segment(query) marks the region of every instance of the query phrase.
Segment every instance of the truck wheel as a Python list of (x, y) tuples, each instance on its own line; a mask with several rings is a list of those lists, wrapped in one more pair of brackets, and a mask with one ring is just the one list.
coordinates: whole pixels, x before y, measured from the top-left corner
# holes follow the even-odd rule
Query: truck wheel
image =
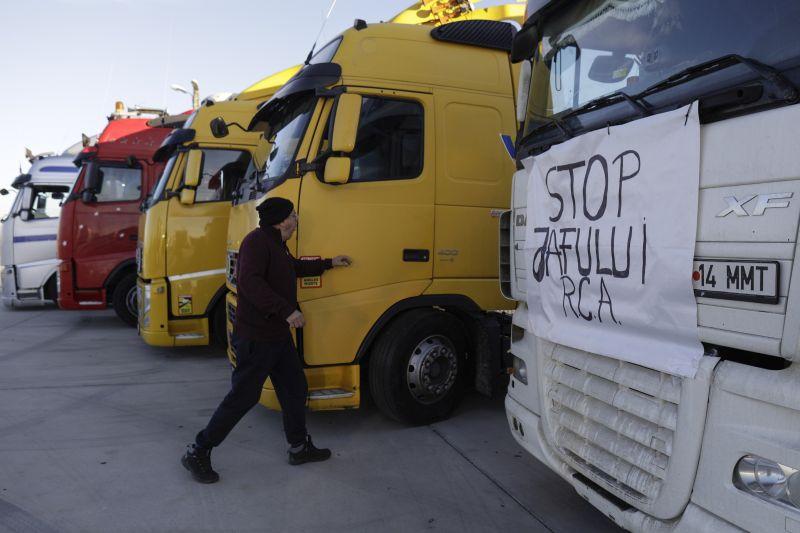
[(137, 295), (136, 297), (137, 288), (136, 284), (137, 278), (136, 274), (131, 273), (124, 276), (116, 285), (113, 292), (112, 299), (113, 308), (120, 319), (130, 326), (136, 327), (138, 320)]
[(427, 424), (447, 417), (455, 407), (460, 399), (466, 370), (465, 365), (466, 341), (462, 323), (451, 314), (437, 310), (425, 309), (406, 312), (394, 320), (376, 342), (371, 354), (369, 364), (369, 382), (371, 394), (375, 403), (384, 414), (398, 421), (415, 425)]

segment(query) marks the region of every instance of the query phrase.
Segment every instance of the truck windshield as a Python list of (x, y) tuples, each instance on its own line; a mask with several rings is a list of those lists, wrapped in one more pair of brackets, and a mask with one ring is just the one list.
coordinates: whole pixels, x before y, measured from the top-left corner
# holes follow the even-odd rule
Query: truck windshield
[(178, 153), (176, 152), (169, 158), (159, 179), (151, 194), (145, 199), (142, 205), (142, 211), (145, 211), (157, 202), (161, 200), (173, 169), (177, 159)]
[(267, 119), (270, 125), (268, 140), (272, 146), (262, 168), (251, 167), (246, 173), (238, 188), (235, 200), (239, 202), (256, 199), (265, 193), (281, 184), (288, 176), (291, 166), (294, 161), (301, 141), (309, 123), (317, 98), (312, 94), (307, 93), (303, 95), (292, 95), (288, 97), (286, 102), (276, 107), (276, 111)]
[[(800, 4), (794, 0), (775, 0), (767, 5), (744, 0), (591, 0), (567, 3), (565, 7), (545, 15), (539, 23), (537, 44), (533, 57), (533, 79), (529, 92), (524, 132), (526, 136), (545, 127), (565, 128), (558, 120), (600, 107), (597, 103), (631, 102), (631, 96), (650, 98), (655, 86), (692, 67), (732, 55), (737, 55), (770, 68), (792, 67), (800, 54), (800, 40), (795, 37), (800, 19)], [(727, 87), (742, 82), (742, 73), (753, 79), (765, 74), (739, 60), (735, 68), (724, 69), (737, 61), (703, 73), (720, 72), (713, 77), (714, 89), (726, 87), (723, 77), (727, 79)], [(698, 80), (680, 96), (682, 103), (688, 103), (709, 91), (712, 76), (702, 79), (694, 73), (681, 81)], [(648, 102), (621, 106), (617, 109), (630, 116), (647, 109)], [(569, 125), (571, 135), (588, 128), (577, 116)], [(604, 117), (604, 122), (614, 122), (622, 117)]]

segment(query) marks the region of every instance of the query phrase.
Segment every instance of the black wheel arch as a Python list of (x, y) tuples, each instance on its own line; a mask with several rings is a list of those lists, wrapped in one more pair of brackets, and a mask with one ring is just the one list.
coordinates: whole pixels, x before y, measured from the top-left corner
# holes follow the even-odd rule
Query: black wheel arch
[(130, 258), (119, 263), (111, 272), (107, 277), (103, 285), (106, 290), (107, 295), (106, 298), (110, 300), (111, 296), (113, 293), (114, 288), (121, 279), (131, 273), (136, 274), (136, 262), (134, 258)]
[(391, 321), (402, 313), (415, 309), (440, 308), (455, 315), (467, 326), (479, 321), (484, 312), (472, 299), (464, 295), (452, 294), (436, 294), (434, 295), (424, 295), (408, 298), (395, 303), (381, 315), (364, 338), (357, 352), (354, 362), (358, 363), (366, 359), (374, 343), (380, 334)]

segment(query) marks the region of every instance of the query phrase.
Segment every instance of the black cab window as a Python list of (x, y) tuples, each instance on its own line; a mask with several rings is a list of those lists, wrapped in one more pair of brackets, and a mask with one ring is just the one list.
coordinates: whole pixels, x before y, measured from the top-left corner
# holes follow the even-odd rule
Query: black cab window
[(117, 202), (138, 200), (141, 194), (142, 174), (141, 168), (134, 168), (103, 166), (100, 169), (99, 186), (95, 192), (96, 198), (96, 202), (100, 203), (109, 202)]
[(355, 147), (351, 154), (352, 166), (351, 182), (359, 182), (410, 179), (418, 177), (422, 173), (423, 163), (423, 109), (421, 103), (410, 101), (368, 97), (364, 97), (362, 101), (361, 112)]
[(251, 157), (248, 152), (232, 150), (214, 149), (203, 149), (203, 162), (201, 179), (196, 191), (195, 203), (226, 201), (230, 201), (233, 193), (249, 167), (251, 162)]
[(30, 208), (30, 219), (36, 220), (52, 218), (58, 218), (60, 212), (61, 204), (70, 187), (48, 186), (44, 186), (40, 187), (34, 186), (31, 191), (31, 196), (32, 202)]

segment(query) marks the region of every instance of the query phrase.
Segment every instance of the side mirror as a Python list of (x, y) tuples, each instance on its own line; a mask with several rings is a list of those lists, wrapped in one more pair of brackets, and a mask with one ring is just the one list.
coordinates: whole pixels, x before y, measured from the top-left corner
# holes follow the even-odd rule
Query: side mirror
[(84, 189), (81, 194), (81, 199), (83, 203), (92, 203), (96, 201), (96, 196), (94, 192), (92, 190), (88, 189)]
[(324, 171), (323, 182), (330, 184), (343, 184), (347, 183), (350, 177), (351, 169), (351, 159), (348, 157), (329, 157), (326, 162)]
[(620, 55), (597, 56), (592, 63), (588, 73), (588, 79), (602, 83), (617, 83), (626, 79), (634, 65), (634, 59)]
[(23, 221), (28, 221), (32, 218), (30, 209), (21, 209), (19, 213), (19, 218)]
[(338, 96), (335, 108), (335, 113), (331, 146), (332, 152), (342, 152), (347, 153), (352, 152), (355, 146), (357, 131), (360, 118), (362, 96), (355, 94), (345, 93)]
[(65, 198), (65, 194), (62, 192), (53, 192), (51, 195), (51, 197), (55, 200), (61, 201), (62, 200)]
[(512, 63), (518, 63), (524, 60), (532, 58), (535, 50), (537, 38), (537, 28), (534, 24), (530, 26), (524, 27), (513, 38), (510, 58)]
[(196, 189), (185, 188), (181, 190), (179, 199), (181, 204), (186, 205), (191, 205), (195, 203), (196, 193)]
[(229, 133), (228, 126), (225, 121), (222, 117), (215, 117), (210, 123), (210, 130), (212, 134), (215, 138), (221, 138), (226, 137)]
[(41, 211), (42, 210), (46, 209), (47, 198), (43, 196), (39, 196), (36, 200), (36, 209)]
[(99, 165), (95, 162), (89, 162), (87, 166), (84, 179), (84, 190), (88, 190), (94, 192), (100, 192), (103, 174)]
[(188, 152), (186, 167), (184, 175), (184, 185), (190, 188), (193, 188), (198, 186), (200, 182), (204, 155), (202, 151), (195, 149)]
[(7, 189), (3, 188), (1, 189), (0, 190), (0, 195), (4, 196), (9, 194), (9, 191)]

